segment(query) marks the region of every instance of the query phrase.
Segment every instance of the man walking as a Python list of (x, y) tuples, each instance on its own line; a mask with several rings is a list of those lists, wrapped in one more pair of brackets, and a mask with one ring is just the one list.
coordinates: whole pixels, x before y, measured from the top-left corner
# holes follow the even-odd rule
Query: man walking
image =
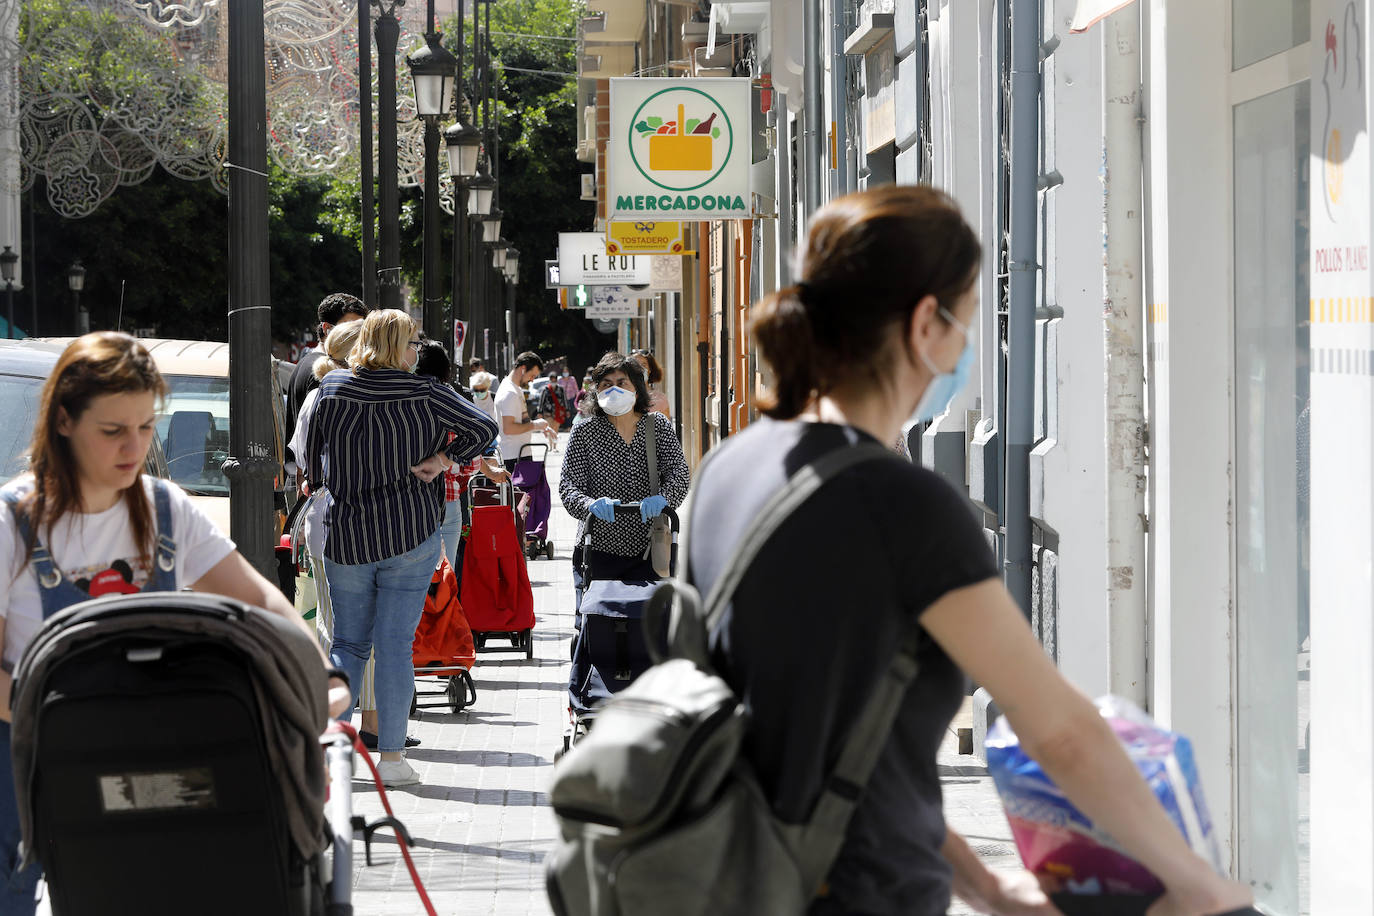
[(517, 356), (510, 374), (501, 381), (496, 398), (496, 410), (501, 429), (500, 438), (501, 456), (508, 471), (513, 471), (522, 447), (530, 442), (533, 432), (546, 430), (549, 424), (543, 419), (529, 419), (524, 387), (532, 380), (542, 374), (543, 360), (534, 352), (526, 351)]

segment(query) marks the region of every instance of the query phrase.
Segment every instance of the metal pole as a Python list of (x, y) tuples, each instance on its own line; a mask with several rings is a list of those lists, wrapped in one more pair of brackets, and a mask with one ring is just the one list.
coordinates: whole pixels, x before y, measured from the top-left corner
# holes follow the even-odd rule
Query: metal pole
[(1034, 433), (1036, 284), (1037, 274), (1037, 192), (1039, 137), (1039, 49), (1040, 12), (1038, 0), (1011, 0), (1011, 61), (1010, 176), (1009, 302), (1006, 467), (1006, 550), (1003, 573), (1010, 593), (1027, 616), (1031, 615), (1032, 548), (1029, 490), (1029, 459)]
[(372, 64), (371, 58), (372, 38), (370, 2), (359, 2), (357, 6), (358, 18), (358, 59), (360, 138), (360, 174), (362, 221), (362, 299), (370, 308), (377, 305), (376, 247), (375, 233), (376, 224), (375, 183), (373, 131)]
[(821, 46), (822, 40), (823, 0), (803, 0), (804, 58), (804, 81), (805, 85), (803, 142), (802, 146), (805, 217), (807, 222), (822, 204), (822, 164), (824, 137), (823, 123), (823, 87)]
[(271, 360), (267, 174), (264, 12), (262, 2), (234, 2), (228, 6), (228, 106), (230, 181), (229, 194), (229, 261), (228, 320), (230, 359), (230, 456), (222, 467), (230, 485), (230, 535), (249, 562), (270, 580), (275, 576), (273, 478), (279, 473), (270, 388)]
[[(455, 372), (454, 381), (462, 380), (462, 352), (453, 346), (453, 332), (454, 322), (461, 319), (462, 284), (464, 276), (463, 257), (467, 219), (468, 193), (466, 189), (466, 179), (459, 177), (454, 179), (454, 214), (455, 218), (451, 250), (451, 273), (450, 300), (446, 325), (446, 348), (450, 353)], [(463, 76), (465, 0), (456, 3), (457, 26), (455, 55), (457, 59), (455, 79), (456, 93), (456, 112), (461, 122), (466, 92)]]
[[(15, 337), (14, 328), (14, 310), (13, 287), (13, 281), (6, 281), (8, 338), (12, 339)], [(36, 328), (31, 328), (31, 334), (36, 336)]]
[(396, 76), (397, 72), (397, 46), (399, 38), (399, 23), (394, 14), (396, 3), (382, 6), (375, 30), (378, 53), (378, 104), (380, 236), (379, 301), (382, 308), (401, 308), (401, 297), (399, 237), (399, 204)]
[[(422, 328), (431, 340), (443, 340), (444, 306), (442, 298), (442, 262), (440, 216), (440, 189), (439, 160), (440, 142), (439, 117), (425, 117), (424, 136), (424, 199), (423, 222), (423, 297)], [(427, 0), (427, 38), (435, 34), (434, 0)]]
[(832, 49), (831, 63), (832, 103), (832, 120), (835, 131), (835, 159), (837, 196), (848, 193), (851, 179), (848, 166), (849, 162), (847, 154), (849, 139), (847, 84), (849, 59), (844, 50), (847, 0), (835, 0), (833, 5), (830, 30)]
[(1148, 709), (1147, 658), (1148, 610), (1146, 595), (1146, 508), (1144, 374), (1142, 171), (1140, 9), (1133, 4), (1111, 15), (1103, 25), (1104, 227), (1106, 266), (1104, 277), (1104, 330), (1107, 385), (1105, 395), (1107, 438), (1107, 542), (1110, 691)]

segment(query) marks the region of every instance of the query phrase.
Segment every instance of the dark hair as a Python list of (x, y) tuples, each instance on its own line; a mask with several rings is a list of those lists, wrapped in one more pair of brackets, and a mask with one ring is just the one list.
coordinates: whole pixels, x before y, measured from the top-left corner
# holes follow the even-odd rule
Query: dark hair
[(475, 372), (484, 369), (484, 364), (482, 358), (474, 357), (469, 360), (469, 372)]
[(794, 419), (814, 399), (860, 373), (876, 379), (885, 375), (885, 358), (897, 324), (905, 329), (916, 303), (929, 294), (947, 309), (973, 285), (982, 254), (978, 238), (963, 218), (954, 200), (943, 192), (926, 186), (887, 185), (839, 197), (817, 212), (812, 221), (801, 263), (802, 281), (768, 296), (759, 304), (751, 325), (761, 354), (774, 371), (775, 380), (768, 395), (760, 398), (764, 414), (777, 419)]
[(452, 379), (452, 364), (442, 344), (433, 340), (427, 340), (421, 345), (417, 358), (415, 369), (416, 374), (433, 378), (441, 383), (448, 384)]
[[(30, 520), (29, 538), (25, 545), (25, 563), (31, 558), (40, 529), (46, 529), (49, 544), (55, 524), (68, 513), (81, 511), (79, 472), (67, 437), (58, 432), (62, 411), (73, 423), (79, 420), (94, 399), (103, 395), (150, 392), (159, 400), (168, 394), (167, 386), (148, 351), (132, 336), (118, 332), (108, 331), (88, 334), (73, 341), (65, 348), (43, 387), (30, 450), (30, 466), (36, 485), (18, 507)], [(141, 476), (122, 495), (128, 509), (131, 533), (142, 558), (150, 563), (155, 550), (157, 531)]]
[(600, 405), (595, 395), (597, 387), (606, 376), (617, 371), (624, 371), (629, 378), (636, 394), (634, 410), (642, 414), (649, 413), (649, 394), (643, 370), (635, 359), (616, 352), (607, 352), (591, 371), (593, 401), (595, 402), (594, 413), (599, 416), (608, 416)]
[(524, 351), (515, 358), (514, 366), (525, 369), (534, 368), (542, 370), (544, 364), (542, 358), (532, 351)]
[(651, 352), (646, 349), (637, 349), (632, 352), (632, 356), (642, 358), (647, 365), (647, 380), (649, 384), (656, 384), (662, 380), (663, 376), (662, 368)]
[(317, 316), (320, 323), (334, 325), (340, 322), (344, 314), (349, 313), (355, 314), (365, 318), (371, 310), (358, 297), (345, 293), (334, 293), (325, 297), (319, 304), (317, 308)]

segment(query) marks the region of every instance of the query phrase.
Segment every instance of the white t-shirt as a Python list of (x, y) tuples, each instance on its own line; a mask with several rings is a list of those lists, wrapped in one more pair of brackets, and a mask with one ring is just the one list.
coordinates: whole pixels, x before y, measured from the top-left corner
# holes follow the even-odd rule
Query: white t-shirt
[[(528, 422), (527, 405), (523, 391), (515, 386), (508, 375), (501, 381), (496, 398), (497, 422), (504, 427), (503, 417), (512, 417), (518, 422)], [(506, 461), (519, 458), (521, 447), (531, 441), (533, 431), (512, 435), (505, 434), (504, 429), (500, 435), (501, 456)]]
[[(121, 499), (112, 509), (92, 514), (69, 514), (54, 527), (51, 538), (41, 529), (38, 537), (46, 544), (56, 565), (70, 582), (93, 597), (139, 591), (149, 578), (150, 566), (139, 559), (125, 502)], [(8, 505), (0, 503), (0, 573), (11, 586), (0, 592), (0, 616), (5, 618), (3, 661), (8, 665), (15, 665), (43, 622), (37, 574), (32, 564), (23, 569), (24, 547)], [(169, 492), (173, 531), (176, 548), (174, 576), (178, 589), (194, 584), (236, 548), (179, 486), (164, 481)], [(142, 481), (153, 511), (153, 478), (144, 475)], [(29, 474), (7, 483), (5, 491), (33, 480)]]

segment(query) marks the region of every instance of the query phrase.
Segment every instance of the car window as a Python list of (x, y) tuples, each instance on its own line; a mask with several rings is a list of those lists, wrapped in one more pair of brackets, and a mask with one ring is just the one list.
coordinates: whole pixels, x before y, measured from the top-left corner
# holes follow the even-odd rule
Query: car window
[(228, 378), (173, 375), (166, 377), (170, 391), (157, 418), (156, 427), (171, 479), (191, 494), (210, 496), (229, 496), (229, 484), (220, 468), (229, 454), (229, 383)]
[(33, 429), (36, 419), (44, 379), (17, 375), (0, 375), (0, 482), (6, 481), (28, 470), (28, 453)]

